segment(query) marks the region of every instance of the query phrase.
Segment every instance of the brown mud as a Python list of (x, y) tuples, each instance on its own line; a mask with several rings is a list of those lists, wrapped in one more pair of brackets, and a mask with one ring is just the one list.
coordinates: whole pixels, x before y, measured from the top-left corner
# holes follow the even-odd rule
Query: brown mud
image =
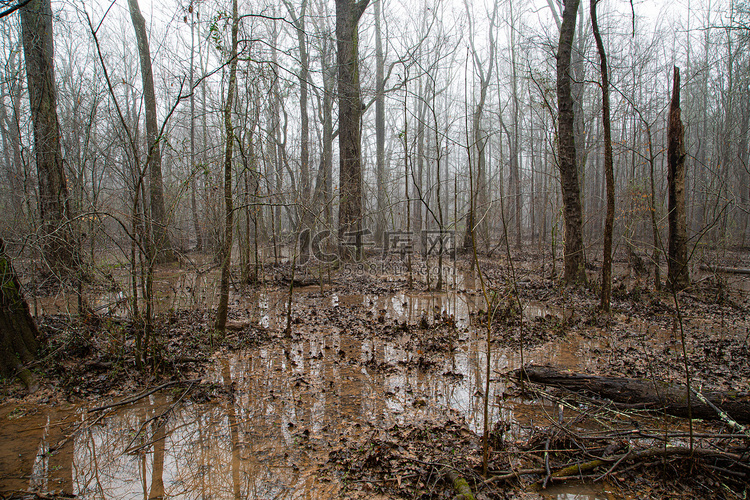
[[(406, 290), (406, 276), (381, 262), (338, 270), (331, 281), (313, 272), (304, 286), (294, 289), (291, 337), (286, 337), (289, 265), (269, 266), (266, 284), (234, 288), (230, 300), (230, 321), (224, 337), (212, 330), (216, 270), (164, 268), (157, 273), (154, 354), (146, 372), (134, 369), (135, 330), (122, 289), (88, 290), (88, 312), (77, 315), (77, 298), (60, 294), (37, 298), (33, 306), (46, 341), (44, 354), (36, 368), (41, 388), (29, 395), (14, 381), (3, 382), (0, 412), (0, 489), (5, 497), (158, 498), (452, 498), (457, 494), (445, 477), (450, 468), (464, 476), (478, 498), (741, 498), (747, 494), (748, 442), (721, 422), (694, 422), (694, 447), (719, 449), (740, 461), (663, 456), (631, 462), (626, 456), (646, 447), (689, 446), (688, 421), (640, 411), (628, 411), (591, 398), (527, 385), (523, 389), (507, 375), (523, 363), (545, 364), (585, 373), (685, 381), (682, 347), (673, 297), (652, 291), (644, 278), (621, 275), (615, 284), (612, 316), (598, 314), (596, 288), (567, 289), (538, 269), (538, 260), (530, 257), (515, 264), (522, 314), (506, 266), (491, 260), (480, 262), (488, 284), (493, 289), (489, 395), (489, 477), (481, 474), (487, 356), (487, 303), (466, 262), (459, 262), (459, 273), (447, 275), (448, 291), (428, 291), (424, 273), (415, 273), (415, 290)], [(741, 277), (705, 275), (679, 298), (693, 387), (720, 390), (750, 391), (750, 319), (747, 286)], [(602, 456), (623, 457), (619, 462), (558, 479), (553, 471)], [(166, 384), (165, 388), (127, 404), (109, 406), (143, 392)]]

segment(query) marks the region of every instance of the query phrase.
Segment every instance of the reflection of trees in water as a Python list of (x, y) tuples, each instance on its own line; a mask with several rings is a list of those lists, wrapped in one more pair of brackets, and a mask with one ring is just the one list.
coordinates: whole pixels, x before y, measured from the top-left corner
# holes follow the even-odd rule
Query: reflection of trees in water
[[(289, 390), (266, 375), (273, 373), (280, 379), (275, 369), (279, 364), (279, 356), (269, 356), (267, 360), (255, 355), (233, 364), (226, 360), (221, 363), (221, 377), (226, 387), (232, 387), (235, 398), (227, 405), (197, 405), (189, 403), (172, 414), (163, 426), (156, 420), (131, 448), (147, 445), (133, 454), (123, 452), (143, 422), (167, 409), (171, 401), (163, 396), (151, 398), (150, 404), (117, 412), (77, 437), (75, 456), (75, 490), (79, 495), (94, 498), (157, 498), (184, 495), (206, 498), (274, 497), (296, 482), (296, 474), (291, 467), (276, 467), (283, 459), (287, 446), (282, 439), (281, 420), (276, 412), (277, 407), (268, 395), (270, 390), (293, 403)], [(238, 372), (255, 374), (238, 384), (242, 377)]]
[[(337, 489), (335, 484), (323, 486), (312, 473), (316, 461), (324, 462), (327, 452), (353, 424), (364, 432), (368, 424), (383, 428), (428, 416), (444, 416), (446, 409), (456, 410), (473, 430), (482, 428), (482, 396), (476, 391), (484, 387), (485, 344), (473, 337), (438, 355), (421, 351), (428, 348), (419, 341), (419, 331), (414, 329), (388, 338), (377, 335), (361, 340), (331, 325), (323, 331), (306, 331), (303, 324), (297, 333), (301, 336), (289, 343), (269, 344), (247, 352), (225, 355), (205, 378), (221, 385), (228, 396), (215, 403), (195, 404), (184, 398), (167, 417), (158, 418), (180, 399), (181, 394), (158, 393), (133, 406), (115, 411), (90, 428), (85, 425), (69, 446), (36, 465), (41, 478), (54, 476), (73, 493), (90, 498), (156, 498), (182, 496), (197, 498), (271, 498), (301, 491), (312, 497), (326, 497), (321, 491)], [(389, 302), (404, 309), (405, 315), (415, 315), (418, 310), (456, 312), (464, 306), (449, 299), (426, 299)], [(497, 396), (507, 388), (500, 379), (491, 384), (492, 420), (515, 418), (519, 408), (512, 403), (501, 403)], [(513, 347), (498, 346), (492, 357), (492, 373), (501, 373), (516, 367), (520, 361)], [(529, 353), (541, 362), (569, 355), (576, 346), (559, 343)], [(421, 356), (441, 363), (427, 370), (418, 364)], [(455, 332), (460, 337), (472, 334)]]

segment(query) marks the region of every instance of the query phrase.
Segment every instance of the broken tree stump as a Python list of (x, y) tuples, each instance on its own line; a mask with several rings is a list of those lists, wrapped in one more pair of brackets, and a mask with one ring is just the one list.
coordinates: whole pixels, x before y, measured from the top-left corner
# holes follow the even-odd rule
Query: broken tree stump
[[(524, 378), (531, 382), (558, 387), (578, 392), (580, 391), (626, 405), (630, 408), (648, 409), (656, 411), (662, 411), (674, 416), (689, 417), (686, 385), (655, 380), (597, 376), (561, 371), (553, 367), (547, 366), (532, 365), (523, 369)], [(725, 392), (703, 392), (703, 396), (738, 422), (745, 423), (750, 422), (750, 394), (735, 391)], [(715, 420), (721, 418), (711, 406), (693, 398), (692, 403), (692, 418)], [(522, 369), (513, 371), (513, 376), (520, 379)]]

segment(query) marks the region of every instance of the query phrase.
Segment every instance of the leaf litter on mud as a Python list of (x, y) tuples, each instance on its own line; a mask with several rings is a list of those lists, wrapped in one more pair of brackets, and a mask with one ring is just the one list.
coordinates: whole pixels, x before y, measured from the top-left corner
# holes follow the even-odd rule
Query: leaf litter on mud
[[(455, 351), (481, 350), (483, 305), (472, 287), (462, 283), (465, 306), (461, 311), (430, 300), (439, 294), (407, 291), (403, 277), (362, 272), (319, 286), (312, 284), (295, 293), (292, 309), (293, 338), (283, 336), (288, 266), (274, 268), (278, 282), (235, 292), (235, 303), (230, 313), (230, 331), (220, 339), (212, 329), (213, 310), (194, 308), (163, 313), (157, 322), (158, 369), (145, 374), (135, 371), (133, 360), (132, 322), (115, 318), (91, 317), (78, 321), (66, 316), (45, 316), (40, 328), (48, 339), (44, 372), (48, 382), (37, 401), (48, 403), (65, 399), (84, 401), (117, 397), (166, 380), (193, 379), (203, 376), (223, 351), (257, 351), (264, 346), (282, 346), (293, 369), (314, 359), (355, 367), (385, 378), (399, 376), (405, 381), (417, 374), (477, 387), (467, 400), (482, 398), (481, 369), (470, 373), (455, 363)], [(522, 315), (509, 294), (493, 326), (495, 356), (510, 356), (492, 382), (498, 387), (491, 403), (495, 409), (492, 466), (496, 472), (541, 468), (539, 442), (566, 448), (556, 457), (560, 465), (576, 458), (573, 442), (555, 442), (560, 431), (548, 418), (561, 403), (549, 403), (548, 396), (521, 395), (500, 373), (517, 367), (512, 355), (520, 346), (521, 332), (532, 357), (591, 373), (680, 381), (684, 377), (674, 330), (673, 309), (668, 297), (651, 292), (636, 280), (618, 282), (611, 318), (596, 313), (597, 295), (591, 290), (566, 290), (533, 269), (532, 260), (521, 263), (519, 290), (522, 304), (539, 304), (539, 313)], [(341, 482), (346, 495), (416, 498), (451, 498), (454, 493), (443, 477), (445, 467), (454, 467), (469, 479), (480, 498), (518, 498), (541, 475), (537, 473), (488, 485), (480, 475), (480, 437), (472, 410), (451, 408), (440, 393), (400, 382), (383, 388), (373, 396), (399, 402), (386, 410), (393, 414), (373, 422), (353, 422), (331, 434), (342, 438), (315, 446), (328, 451), (321, 474)], [(747, 390), (749, 377), (747, 300), (705, 283), (682, 297), (689, 337), (689, 360), (696, 382), (706, 388)], [(684, 463), (671, 461), (670, 472), (646, 465), (614, 474), (611, 489), (650, 498), (701, 491), (695, 483), (706, 475), (692, 475), (690, 484), (677, 488)], [(235, 397), (220, 384), (205, 384), (194, 389), (191, 398), (200, 403)], [(501, 293), (508, 293), (507, 269), (491, 261), (480, 264), (490, 282)], [(362, 342), (354, 347), (322, 339), (344, 335)], [(324, 347), (304, 352), (293, 345), (299, 338)], [(310, 426), (295, 424), (294, 433), (301, 439), (309, 438)], [(303, 375), (293, 383), (322, 390)], [(20, 401), (22, 392), (6, 385), (6, 395)], [(627, 425), (640, 426), (641, 414), (625, 418)], [(550, 346), (566, 345), (565, 353), (547, 354)], [(721, 425), (706, 424), (711, 433), (721, 432)], [(578, 418), (593, 425), (584, 409)], [(258, 294), (265, 295), (266, 305), (258, 306)], [(634, 480), (641, 473), (648, 481)]]

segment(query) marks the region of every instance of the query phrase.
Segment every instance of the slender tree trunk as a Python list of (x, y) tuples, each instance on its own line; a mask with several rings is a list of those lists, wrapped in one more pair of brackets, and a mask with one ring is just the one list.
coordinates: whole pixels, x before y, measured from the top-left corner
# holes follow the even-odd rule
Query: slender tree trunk
[[(483, 240), (486, 252), (489, 248), (487, 216), (488, 206), (488, 191), (486, 157), (487, 136), (482, 126), (482, 120), (489, 84), (493, 76), (495, 60), (495, 43), (493, 30), (489, 31), (488, 41), (490, 50), (488, 59), (489, 63), (486, 73), (484, 67), (474, 43), (473, 33), (474, 27), (468, 0), (464, 0), (464, 5), (469, 21), (469, 39), (475, 70), (479, 77), (480, 93), (479, 100), (475, 106), (472, 121), (472, 145), (476, 166), (476, 177), (471, 195), (475, 201), (471, 204), (468, 219), (467, 231), (472, 231), (464, 236), (464, 250), (474, 250), (475, 236), (474, 231), (478, 231)], [(490, 24), (494, 26), (499, 4), (495, 3), (493, 9)], [(477, 209), (482, 211), (477, 213)]]
[(60, 142), (60, 130), (57, 113), (53, 39), (52, 12), (49, 0), (33, 0), (21, 9), (22, 35), (28, 84), (31, 115), (34, 129), (34, 149), (36, 158), (39, 189), (39, 207), (43, 236), (42, 252), (52, 272), (61, 277), (69, 273), (75, 264), (75, 247), (69, 222), (71, 217), (65, 171)]
[[(340, 165), (339, 237), (340, 241), (346, 238), (346, 233), (360, 231), (362, 227), (362, 170), (361, 147), (361, 126), (362, 105), (360, 93), (358, 58), (358, 22), (370, 0), (336, 0), (336, 25), (339, 103), (339, 143)], [(362, 257), (348, 252), (347, 258)], [(354, 253), (358, 254), (361, 249), (357, 248)]]
[(384, 70), (384, 59), (381, 22), (383, 0), (375, 0), (374, 4), (375, 26), (376, 74), (375, 105), (376, 151), (376, 161), (377, 205), (375, 239), (378, 244), (382, 247), (386, 223), (386, 194), (385, 189), (386, 179), (385, 156), (385, 111), (384, 88), (385, 83)]
[(739, 162), (739, 169), (738, 173), (739, 179), (739, 191), (740, 205), (744, 210), (740, 224), (741, 232), (739, 236), (739, 244), (743, 247), (747, 245), (749, 235), (750, 223), (750, 150), (749, 144), (750, 140), (750, 96), (750, 79), (745, 84), (743, 91), (741, 102), (742, 102), (740, 132), (737, 155)]
[(190, 183), (191, 190), (190, 197), (193, 226), (196, 237), (196, 250), (202, 251), (203, 247), (202, 235), (200, 227), (196, 196), (196, 183), (199, 173), (196, 163), (195, 138), (195, 86), (194, 69), (195, 37), (194, 6), (192, 0), (189, 6), (191, 33), (190, 72), (190, 87), (191, 91), (190, 98)]
[(671, 288), (677, 290), (682, 289), (690, 285), (687, 251), (687, 243), (685, 191), (685, 161), (684, 130), (681, 118), (680, 97), (680, 79), (679, 68), (674, 67), (673, 88), (669, 112), (668, 133), (668, 186), (669, 190), (668, 209), (669, 238), (668, 251), (668, 283)]
[(585, 275), (582, 234), (582, 211), (577, 166), (574, 127), (575, 121), (574, 104), (571, 92), (571, 52), (579, 0), (565, 0), (557, 56), (557, 90), (559, 111), (558, 122), (559, 163), (564, 211), (565, 237), (564, 262), (564, 281), (569, 284), (585, 282)]
[(299, 110), (300, 114), (300, 174), (301, 192), (300, 201), (301, 205), (297, 212), (301, 227), (299, 231), (300, 237), (299, 245), (301, 255), (306, 256), (309, 248), (309, 237), (311, 229), (311, 220), (309, 214), (313, 209), (311, 202), (311, 184), (309, 162), (309, 129), (308, 104), (308, 91), (309, 59), (305, 26), (305, 20), (307, 4), (307, 0), (302, 0), (299, 15), (295, 13), (290, 1), (286, 0), (284, 2), (296, 29), (300, 66), (298, 77), (300, 92)]
[(428, 92), (426, 83), (420, 78), (418, 87), (417, 104), (416, 145), (416, 157), (417, 161), (415, 173), (413, 162), (411, 168), (411, 176), (413, 184), (413, 205), (412, 210), (414, 218), (411, 229), (415, 234), (415, 238), (412, 239), (414, 247), (413, 252), (421, 252), (421, 245), (422, 241), (421, 236), (425, 227), (422, 198), (424, 190), (424, 167), (426, 155), (426, 138), (425, 134), (426, 122), (426, 101)]
[(658, 218), (656, 203), (655, 172), (655, 163), (656, 159), (653, 148), (652, 134), (650, 124), (646, 123), (645, 125), (647, 136), (649, 159), (650, 201), (651, 222), (653, 250), (652, 255), (652, 259), (654, 267), (654, 286), (657, 291), (661, 291), (660, 255), (661, 249), (658, 224)]
[(517, 61), (516, 54), (517, 47), (516, 40), (516, 32), (517, 28), (514, 23), (513, 1), (512, 0), (509, 4), (511, 23), (510, 30), (511, 72), (512, 100), (513, 104), (512, 113), (512, 124), (513, 130), (510, 142), (512, 150), (510, 160), (511, 168), (512, 186), (514, 190), (514, 206), (515, 232), (515, 245), (517, 250), (520, 250), (522, 246), (522, 220), (523, 204), (521, 188), (520, 155), (520, 121), (519, 117), (520, 111), (520, 101), (518, 93)]
[(228, 308), (228, 304), (230, 273), (231, 253), (233, 241), (233, 209), (232, 186), (232, 171), (233, 145), (235, 140), (232, 122), (232, 111), (236, 86), (238, 31), (239, 20), (237, 0), (233, 0), (232, 44), (229, 56), (230, 70), (227, 95), (224, 111), (224, 121), (226, 140), (224, 159), (224, 191), (225, 213), (224, 238), (221, 255), (222, 270), (221, 274), (220, 295), (215, 326), (217, 331), (221, 332), (225, 331)]
[(600, 308), (608, 312), (610, 308), (612, 277), (612, 241), (615, 209), (614, 188), (613, 158), (612, 149), (610, 113), (609, 84), (607, 61), (605, 49), (599, 29), (596, 8), (598, 0), (590, 0), (590, 9), (592, 26), (600, 59), (602, 102), (602, 121), (604, 132), (604, 166), (606, 181), (607, 207), (604, 236), (604, 248), (600, 302)]
[(129, 8), (138, 48), (144, 97), (146, 126), (146, 142), (148, 150), (147, 163), (149, 171), (150, 189), (150, 211), (152, 220), (153, 240), (156, 251), (156, 259), (161, 262), (167, 262), (175, 260), (167, 229), (167, 216), (164, 199), (161, 158), (157, 121), (156, 101), (150, 52), (145, 23), (138, 4), (138, 0), (128, 0)]
[(333, 83), (334, 79), (332, 75), (328, 74), (324, 79), (323, 114), (323, 156), (321, 161), (324, 172), (324, 219), (327, 226), (332, 228), (333, 224), (333, 214), (332, 210), (333, 198), (333, 143), (334, 139), (333, 124)]

